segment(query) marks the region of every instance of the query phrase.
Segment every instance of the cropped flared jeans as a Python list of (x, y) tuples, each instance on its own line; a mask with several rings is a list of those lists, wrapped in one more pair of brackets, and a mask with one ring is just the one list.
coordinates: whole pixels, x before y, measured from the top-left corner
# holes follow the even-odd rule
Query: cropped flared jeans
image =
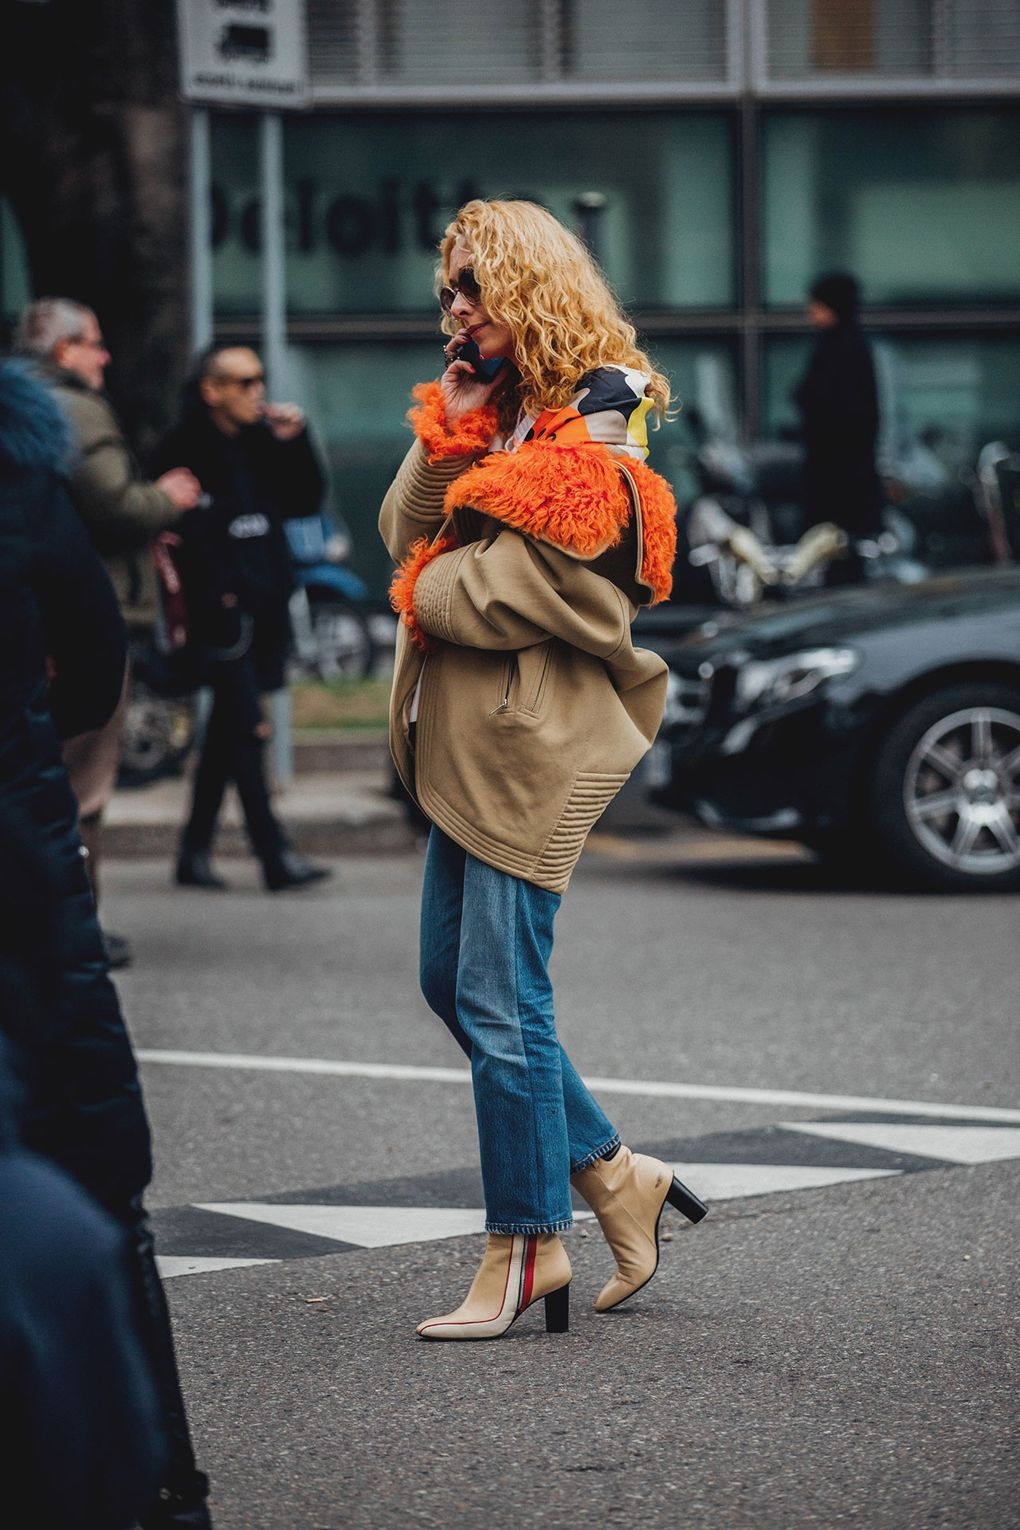
[(428, 843), (422, 899), (420, 962), (423, 995), (470, 1059), (485, 1198), (487, 1231), (501, 1235), (561, 1232), (572, 1225), (569, 1176), (618, 1147), (620, 1138), (579, 1077), (557, 1038), (548, 965), (560, 896), (480, 862), (433, 825)]

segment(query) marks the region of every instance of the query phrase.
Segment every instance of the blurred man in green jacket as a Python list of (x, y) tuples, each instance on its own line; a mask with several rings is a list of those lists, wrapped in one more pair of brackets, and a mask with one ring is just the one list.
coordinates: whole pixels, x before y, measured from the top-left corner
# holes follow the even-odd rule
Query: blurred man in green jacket
[[(72, 500), (112, 580), (129, 630), (149, 632), (156, 616), (157, 588), (149, 546), (158, 534), (173, 527), (201, 496), (200, 484), (188, 469), (176, 466), (153, 482), (143, 480), (113, 408), (103, 391), (105, 371), (111, 360), (95, 313), (67, 297), (44, 297), (32, 303), (22, 316), (16, 338), (16, 349), (35, 358), (71, 424), (78, 453), (70, 485)], [(121, 705), (105, 728), (67, 741), (63, 757), (79, 807), (81, 837), (88, 851), (93, 890), (98, 903), (102, 816), (116, 782), (125, 711), (127, 675)], [(107, 950), (113, 967), (126, 965), (131, 956), (122, 938), (106, 933)]]

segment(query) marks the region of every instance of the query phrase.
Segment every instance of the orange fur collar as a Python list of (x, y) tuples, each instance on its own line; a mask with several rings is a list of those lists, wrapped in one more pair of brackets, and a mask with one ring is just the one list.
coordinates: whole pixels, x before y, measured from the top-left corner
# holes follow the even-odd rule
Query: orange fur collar
[[(468, 506), (538, 540), (545, 541), (585, 560), (593, 559), (619, 543), (631, 513), (630, 498), (612, 453), (604, 445), (562, 446), (528, 442), (512, 453), (491, 453), (450, 484), (444, 503), (447, 513)], [(641, 504), (642, 556), (641, 579), (651, 591), (653, 604), (666, 598), (670, 592), (676, 541), (676, 505), (667, 483), (645, 465), (628, 460), (627, 465), (638, 487)]]

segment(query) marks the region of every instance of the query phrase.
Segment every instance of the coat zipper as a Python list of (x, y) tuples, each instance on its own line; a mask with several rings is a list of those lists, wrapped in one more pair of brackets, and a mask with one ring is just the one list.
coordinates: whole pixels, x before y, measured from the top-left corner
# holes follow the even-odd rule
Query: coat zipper
[(502, 692), (502, 698), (498, 705), (488, 714), (490, 717), (509, 710), (510, 694), (513, 678), (516, 667), (516, 661), (512, 656), (505, 661), (503, 669), (503, 678), (501, 686)]

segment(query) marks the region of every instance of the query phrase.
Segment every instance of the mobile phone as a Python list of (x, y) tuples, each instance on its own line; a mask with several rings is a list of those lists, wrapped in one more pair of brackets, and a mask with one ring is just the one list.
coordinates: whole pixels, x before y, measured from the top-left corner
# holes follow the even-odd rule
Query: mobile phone
[(459, 348), (455, 359), (467, 361), (472, 367), (480, 379), (485, 382), (491, 382), (495, 377), (502, 367), (506, 358), (502, 357), (483, 359), (476, 343), (473, 339), (469, 339)]

